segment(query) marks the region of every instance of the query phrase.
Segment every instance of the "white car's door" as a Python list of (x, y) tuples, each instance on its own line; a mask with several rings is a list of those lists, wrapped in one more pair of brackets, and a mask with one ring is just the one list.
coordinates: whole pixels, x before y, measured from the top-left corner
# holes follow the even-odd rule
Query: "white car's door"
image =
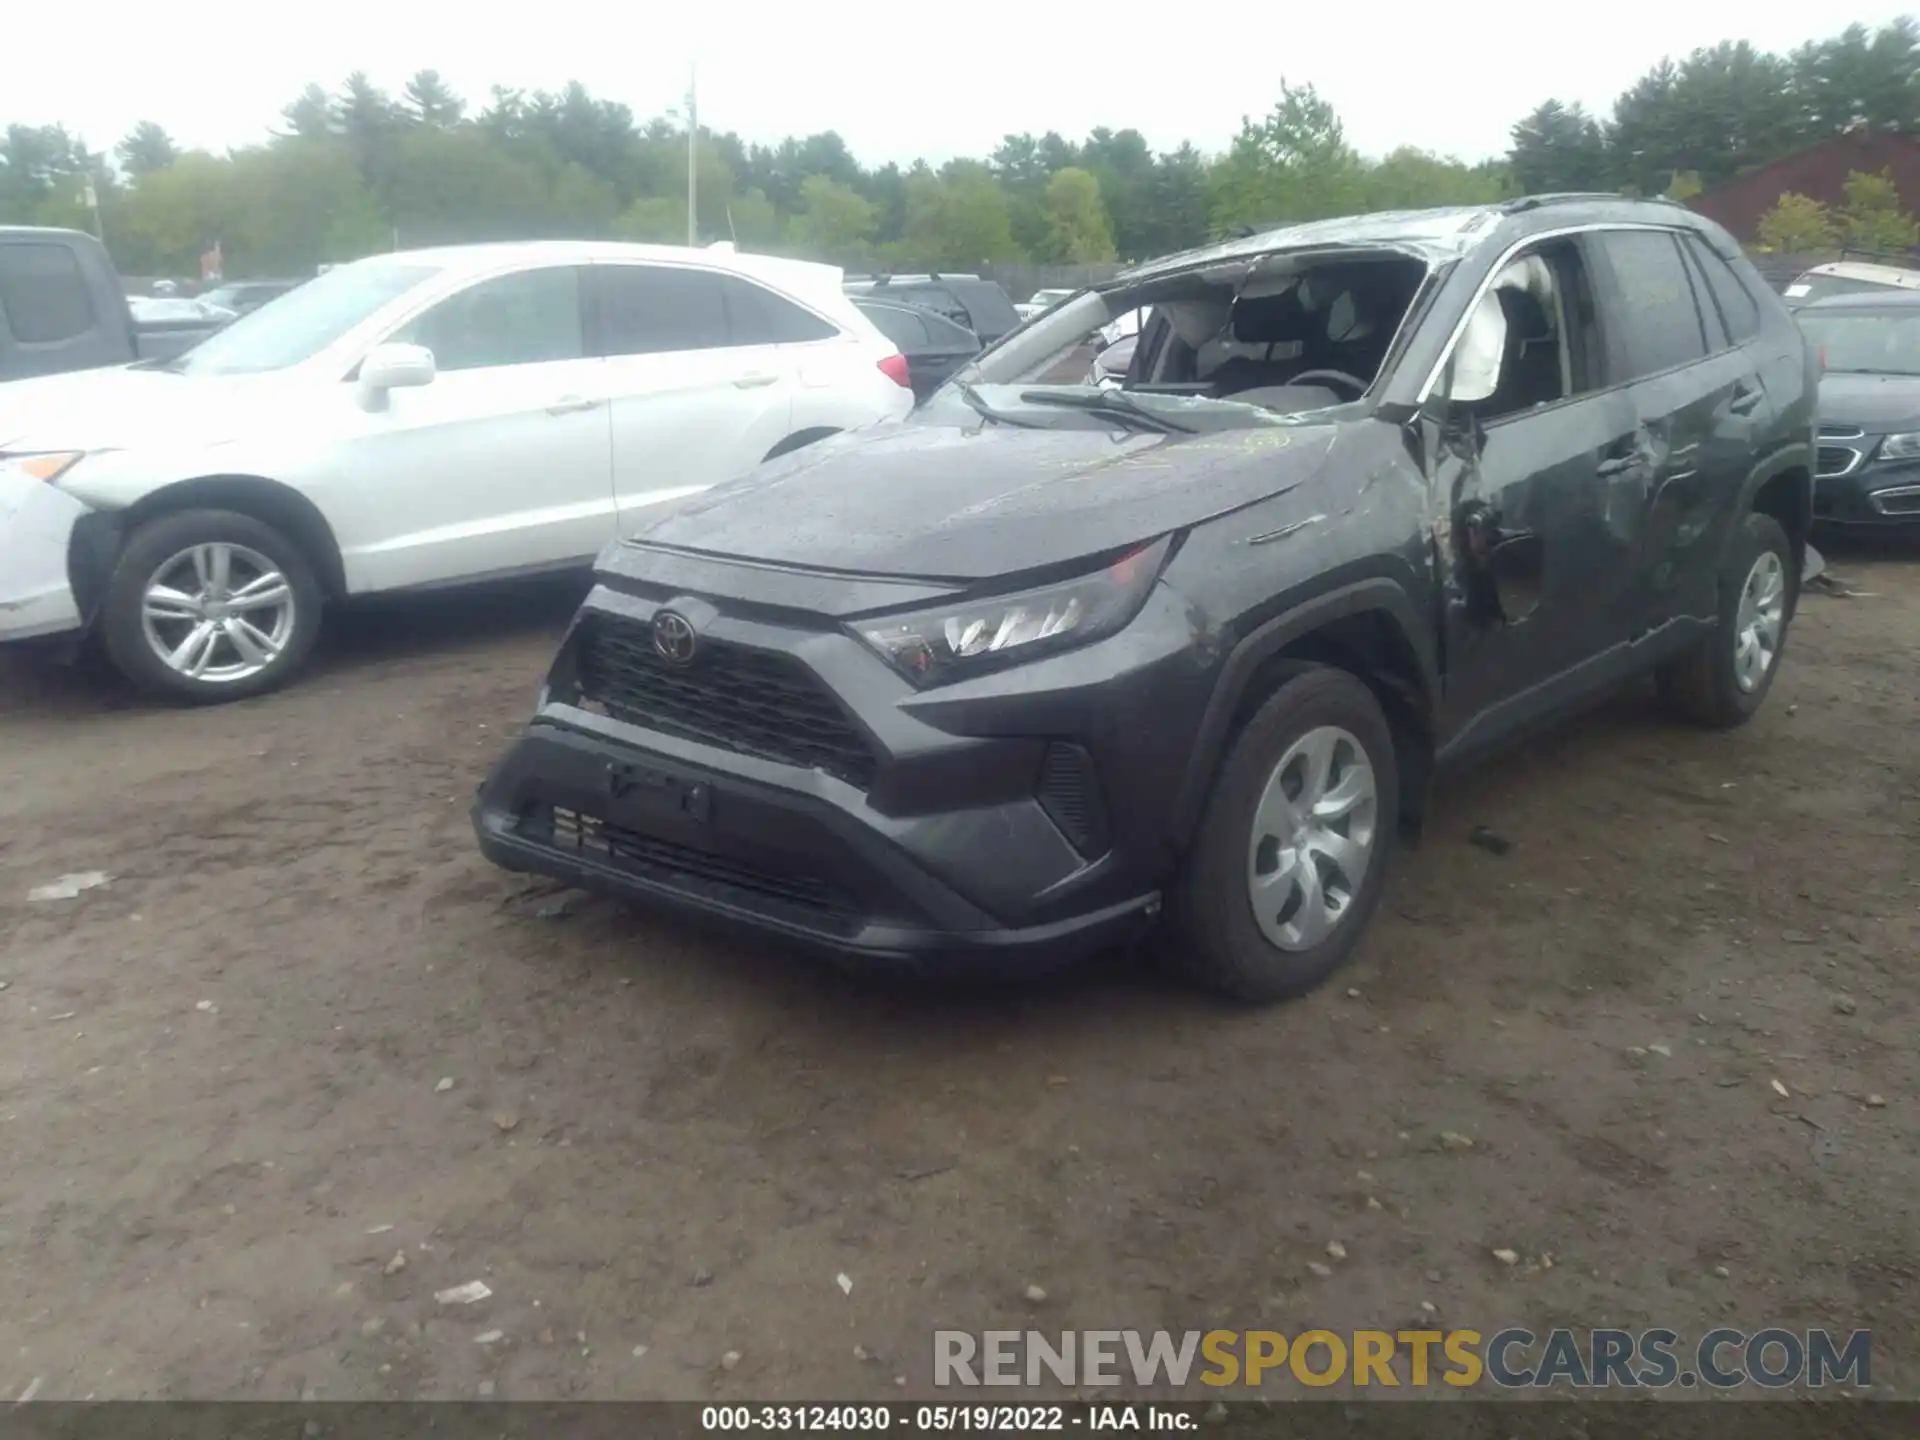
[(760, 286), (727, 272), (690, 264), (600, 262), (591, 267), (588, 313), (593, 347), (604, 359), (611, 410), (613, 486), (621, 533), (631, 533), (661, 505), (747, 473), (789, 434), (795, 395), (800, 386), (799, 360), (789, 347), (769, 342), (771, 306), (786, 303)]
[(354, 384), (343, 385), (341, 402), (354, 410), (337, 469), (323, 502), (342, 549), (350, 589), (359, 592), (458, 581), (588, 561), (615, 535), (609, 412), (603, 362), (589, 356), (584, 337), (582, 266), (554, 265), (485, 278), (435, 304), (386, 339), (426, 346), (436, 357), (432, 383), (388, 392), (383, 409), (360, 409)]

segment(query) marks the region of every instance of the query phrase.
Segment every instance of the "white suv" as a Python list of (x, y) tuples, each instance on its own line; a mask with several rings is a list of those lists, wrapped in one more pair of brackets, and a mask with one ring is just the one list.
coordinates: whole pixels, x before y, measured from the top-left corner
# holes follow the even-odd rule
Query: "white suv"
[(255, 694), (291, 678), (315, 642), (325, 601), (584, 564), (655, 510), (826, 436), (904, 417), (913, 405), (905, 359), (844, 296), (837, 268), (716, 250), (542, 242), (397, 253), (331, 269), (172, 360), (0, 385), (0, 642), (99, 631), (109, 655), (135, 683), (195, 700)]

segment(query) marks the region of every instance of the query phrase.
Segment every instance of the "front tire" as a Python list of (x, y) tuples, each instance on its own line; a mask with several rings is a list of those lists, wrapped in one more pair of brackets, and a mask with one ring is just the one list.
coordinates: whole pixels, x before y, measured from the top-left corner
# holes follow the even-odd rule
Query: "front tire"
[(1201, 826), (1169, 905), (1173, 965), (1203, 986), (1244, 1001), (1269, 1002), (1299, 995), (1317, 986), (1349, 957), (1378, 902), (1397, 828), (1398, 774), (1391, 729), (1372, 691), (1352, 674), (1333, 668), (1313, 668), (1282, 684), (1238, 733), (1215, 781)]
[(1661, 705), (1676, 718), (1709, 728), (1730, 729), (1744, 724), (1760, 709), (1778, 670), (1798, 588), (1791, 545), (1783, 528), (1769, 515), (1753, 512), (1743, 520), (1722, 576), (1719, 619), (1712, 630), (1684, 654), (1662, 666), (1655, 674)]
[(110, 660), (143, 691), (199, 703), (217, 703), (260, 694), (284, 684), (304, 665), (318, 637), (324, 596), (301, 550), (274, 528), (250, 516), (231, 511), (195, 510), (162, 516), (137, 528), (124, 548), (108, 584), (101, 611), (102, 640)]

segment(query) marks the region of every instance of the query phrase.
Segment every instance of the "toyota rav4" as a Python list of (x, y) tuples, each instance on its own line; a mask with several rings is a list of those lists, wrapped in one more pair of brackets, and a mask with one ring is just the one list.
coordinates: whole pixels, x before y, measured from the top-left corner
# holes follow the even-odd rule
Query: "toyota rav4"
[[(1750, 719), (1774, 682), (1795, 605), (1811, 511), (1817, 361), (1791, 319), (1724, 230), (1672, 203), (1550, 195), (1489, 207), (1354, 217), (1277, 231), (1149, 263), (1069, 301), (980, 356), (905, 424), (826, 441), (699, 499), (610, 548), (546, 681), (533, 720), (479, 791), (474, 822), (492, 860), (870, 960), (1001, 971), (1106, 948), (1169, 921), (1161, 951), (1198, 980), (1237, 997), (1268, 1000), (1307, 990), (1348, 956), (1379, 900), (1396, 835), (1417, 829), (1435, 775), (1644, 672), (1678, 717), (1726, 729)], [(1153, 310), (1120, 388), (1038, 383), (1087, 333), (1143, 306)]]

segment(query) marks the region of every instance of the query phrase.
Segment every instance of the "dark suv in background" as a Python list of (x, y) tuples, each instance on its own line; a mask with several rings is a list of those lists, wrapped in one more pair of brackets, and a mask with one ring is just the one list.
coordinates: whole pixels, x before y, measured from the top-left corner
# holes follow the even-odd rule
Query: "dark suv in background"
[[(482, 788), (474, 813), (481, 848), (498, 863), (713, 917), (864, 960), (1014, 970), (1135, 938), (1165, 917), (1168, 961), (1229, 995), (1268, 1000), (1310, 988), (1350, 953), (1379, 899), (1397, 832), (1420, 822), (1434, 775), (1646, 673), (1676, 716), (1723, 729), (1751, 718), (1774, 682), (1795, 605), (1811, 512), (1816, 359), (1792, 319), (1723, 230), (1676, 204), (1551, 195), (1493, 207), (1352, 217), (1282, 230), (1155, 262), (1068, 301), (974, 362), (904, 423), (827, 440), (689, 504), (608, 551), (525, 730)], [(1123, 388), (1035, 382), (1098, 325), (1152, 307)]]
[(923, 276), (882, 277), (848, 281), (845, 288), (850, 297), (905, 304), (928, 310), (972, 332), (985, 345), (992, 345), (1023, 324), (1020, 316), (1008, 295), (996, 282), (975, 276), (933, 275)]

